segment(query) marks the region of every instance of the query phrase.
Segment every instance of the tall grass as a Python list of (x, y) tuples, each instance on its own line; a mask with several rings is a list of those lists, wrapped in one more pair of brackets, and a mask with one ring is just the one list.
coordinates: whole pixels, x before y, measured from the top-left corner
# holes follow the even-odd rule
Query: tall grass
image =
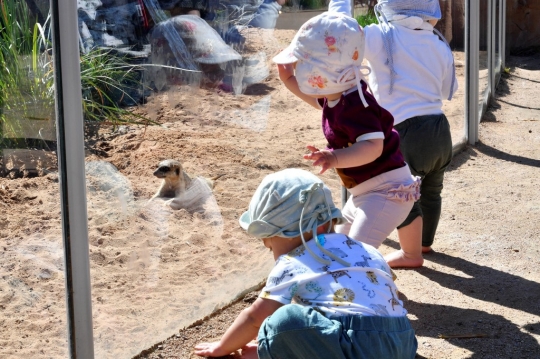
[[(33, 18), (24, 0), (0, 0), (0, 62), (4, 66), (0, 66), (0, 149), (13, 141), (6, 139), (5, 135), (16, 133), (23, 120), (51, 120), (54, 106), (54, 76), (52, 56), (52, 44), (50, 40), (50, 15), (42, 25)], [(131, 64), (123, 58), (111, 53), (96, 49), (81, 55), (81, 76), (83, 92), (83, 113), (86, 122), (111, 125), (114, 130), (119, 124), (151, 124), (150, 120), (121, 107), (119, 103), (128, 96), (130, 88), (143, 85), (137, 81), (137, 66)], [(43, 119), (33, 113), (34, 108), (42, 108)]]
[[(50, 17), (43, 26), (29, 17), (29, 11), (24, 1), (10, 0), (0, 0), (0, 61), (4, 64), (0, 69), (0, 109), (25, 113), (28, 107), (37, 104), (50, 107), (54, 106), (53, 87), (53, 78), (50, 54), (50, 44), (45, 29), (48, 25)], [(6, 120), (1, 116), (0, 121)]]
[(119, 103), (123, 102), (137, 103), (129, 94), (131, 90), (135, 90), (143, 85), (139, 78), (142, 67), (132, 64), (124, 57), (105, 50), (94, 49), (89, 52), (81, 55), (81, 78), (83, 101), (83, 111), (86, 121), (111, 125), (115, 128), (122, 124), (137, 124), (148, 125), (154, 122), (127, 109), (120, 107)]

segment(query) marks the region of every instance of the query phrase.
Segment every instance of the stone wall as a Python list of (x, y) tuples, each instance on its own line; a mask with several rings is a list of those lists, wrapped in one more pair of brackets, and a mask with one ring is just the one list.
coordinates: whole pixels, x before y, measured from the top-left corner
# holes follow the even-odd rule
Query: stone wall
[[(506, 53), (519, 53), (540, 48), (540, 0), (501, 0), (506, 2)], [(458, 49), (464, 49), (465, 4), (465, 0), (440, 0), (442, 14), (442, 18), (437, 25), (437, 29), (441, 32), (450, 43), (453, 48)], [(486, 47), (486, 27), (481, 25), (486, 24), (487, 18), (487, 1), (481, 1), (480, 8), (480, 45), (481, 49)]]
[(464, 50), (464, 37), (465, 17), (464, 6), (465, 0), (440, 0), (440, 3), (442, 19), (437, 24), (436, 28), (442, 33), (453, 49), (457, 49)]
[(540, 0), (507, 0), (506, 35), (506, 50), (510, 53), (522, 53), (528, 50), (540, 48)]

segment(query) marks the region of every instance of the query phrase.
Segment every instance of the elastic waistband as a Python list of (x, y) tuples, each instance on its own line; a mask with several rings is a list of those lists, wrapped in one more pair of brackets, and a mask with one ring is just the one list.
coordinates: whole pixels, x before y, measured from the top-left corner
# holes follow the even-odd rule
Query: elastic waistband
[(440, 113), (442, 114), (435, 114), (416, 116), (405, 120), (399, 123), (394, 125), (394, 128), (398, 131), (409, 126), (414, 124), (420, 122), (428, 121), (438, 119), (442, 116), (445, 117), (444, 113)]
[(347, 190), (354, 196), (370, 191), (384, 184), (392, 185), (399, 184), (407, 185), (413, 182), (412, 174), (411, 174), (409, 166), (406, 164), (405, 166), (383, 173), (379, 175), (361, 183), (352, 188)]
[(397, 332), (411, 330), (412, 328), (410, 321), (406, 316), (398, 317), (367, 316), (359, 315), (346, 315), (342, 316), (332, 316), (327, 319), (340, 322), (346, 330), (355, 330)]

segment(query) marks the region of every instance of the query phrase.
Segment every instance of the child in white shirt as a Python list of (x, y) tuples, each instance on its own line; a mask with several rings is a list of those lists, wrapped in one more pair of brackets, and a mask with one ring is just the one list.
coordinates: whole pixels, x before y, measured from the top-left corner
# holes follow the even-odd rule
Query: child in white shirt
[[(375, 97), (381, 105), (394, 115), (394, 128), (400, 133), (400, 148), (413, 174), (422, 178), (420, 199), (414, 205), (406, 220), (398, 226), (398, 235), (400, 242), (422, 242), (422, 252), (430, 252), (441, 213), (442, 194), (444, 173), (452, 158), (452, 142), (449, 123), (442, 110), (443, 100), (450, 100), (457, 89), (453, 56), (445, 38), (433, 27), (441, 17), (439, 0), (379, 0), (374, 9), (379, 23), (365, 27), (366, 44), (364, 56), (372, 70), (369, 76), (369, 83)], [(385, 257), (391, 267), (417, 267), (422, 265), (423, 260), (398, 251)]]

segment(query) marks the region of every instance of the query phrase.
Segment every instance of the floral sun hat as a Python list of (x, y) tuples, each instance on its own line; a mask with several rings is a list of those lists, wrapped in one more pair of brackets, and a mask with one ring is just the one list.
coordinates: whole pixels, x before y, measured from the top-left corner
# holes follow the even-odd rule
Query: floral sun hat
[(361, 90), (360, 80), (364, 80), (364, 74), (360, 70), (367, 69), (369, 74), (369, 67), (362, 66), (365, 44), (365, 33), (355, 18), (340, 12), (328, 11), (312, 18), (303, 24), (293, 39), (290, 45), (272, 59), (276, 64), (285, 64), (296, 63), (295, 75), (300, 89), (303, 93), (311, 95), (325, 95), (343, 92), (357, 85), (364, 107), (368, 106)]

